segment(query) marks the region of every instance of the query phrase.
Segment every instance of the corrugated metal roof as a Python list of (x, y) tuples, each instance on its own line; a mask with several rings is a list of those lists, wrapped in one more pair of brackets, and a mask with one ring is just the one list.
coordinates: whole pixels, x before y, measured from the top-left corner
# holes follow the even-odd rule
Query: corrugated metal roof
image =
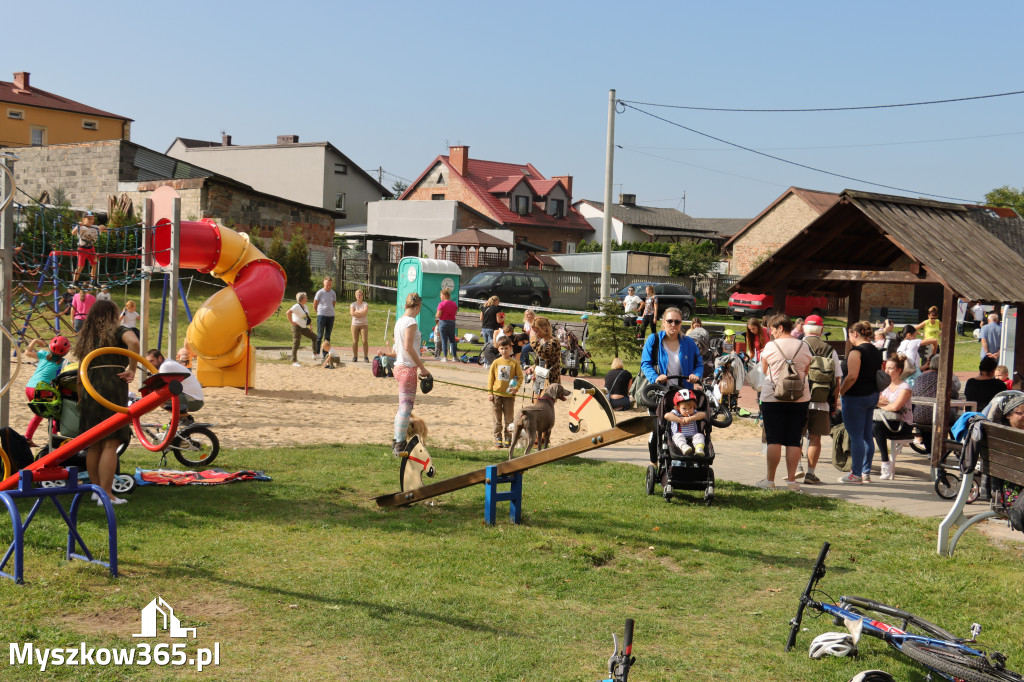
[(1004, 218), (986, 208), (846, 190), (836, 204), (736, 284), (735, 288), (747, 291), (770, 291), (783, 282), (793, 293), (809, 293), (813, 291), (846, 291), (854, 282), (820, 281), (811, 272), (821, 269), (891, 272), (893, 263), (905, 255), (921, 263), (929, 275), (950, 288), (954, 294), (977, 300), (1012, 302), (1024, 301), (1024, 222), (1018, 217)]

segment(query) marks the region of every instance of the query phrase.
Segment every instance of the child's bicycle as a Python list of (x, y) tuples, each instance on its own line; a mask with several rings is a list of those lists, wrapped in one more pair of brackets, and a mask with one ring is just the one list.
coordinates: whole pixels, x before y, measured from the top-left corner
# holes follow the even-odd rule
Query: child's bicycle
[(882, 639), (901, 652), (947, 680), (961, 680), (965, 682), (1021, 682), (1024, 677), (1005, 668), (1006, 657), (998, 652), (975, 648), (977, 635), (981, 633), (981, 625), (972, 625), (970, 639), (958, 638), (938, 626), (892, 606), (866, 598), (842, 595), (836, 605), (817, 601), (812, 596), (818, 583), (826, 574), (825, 560), (831, 544), (825, 542), (814, 565), (810, 579), (801, 597), (796, 615), (790, 622), (791, 628), (785, 651), (790, 651), (795, 644), (805, 607), (832, 616), (834, 624), (848, 626), (857, 638), (859, 633)]
[[(168, 450), (183, 465), (189, 467), (205, 467), (211, 465), (219, 453), (219, 440), (211, 429), (216, 424), (195, 422), (189, 418), (183, 419), (175, 436), (161, 452), (160, 467), (166, 467)], [(153, 443), (161, 443), (166, 435), (167, 424), (143, 423), (139, 425), (149, 441)], [(130, 444), (125, 443), (118, 446), (117, 453), (119, 457)]]
[(632, 644), (634, 625), (634, 619), (626, 619), (624, 634), (623, 649), (619, 650), (618, 640), (615, 633), (612, 633), (613, 641), (613, 655), (608, 659), (609, 677), (600, 682), (627, 682), (630, 668), (636, 659), (632, 655)]

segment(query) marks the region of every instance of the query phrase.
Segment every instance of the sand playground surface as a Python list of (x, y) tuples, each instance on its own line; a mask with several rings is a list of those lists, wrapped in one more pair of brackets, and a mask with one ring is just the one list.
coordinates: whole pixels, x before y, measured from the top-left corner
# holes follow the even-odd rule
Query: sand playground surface
[[(259, 351), (255, 387), (247, 397), (241, 388), (205, 388), (205, 407), (195, 415), (197, 421), (214, 423), (222, 448), (265, 447), (269, 448), (319, 444), (349, 444), (372, 443), (390, 448), (395, 413), (397, 409), (397, 386), (394, 379), (372, 377), (370, 362), (351, 363), (343, 356), (343, 367), (328, 371), (314, 365), (308, 350), (299, 354), (302, 367), (293, 367), (280, 351)], [(476, 450), (493, 448), (491, 404), (485, 391), (440, 383), (446, 381), (482, 389), (486, 386), (487, 370), (477, 365), (438, 362), (432, 359), (426, 363), (436, 381), (430, 395), (417, 394), (414, 414), (426, 421), (429, 429), (428, 443), (447, 449)], [(31, 414), (22, 400), (24, 383), (31, 376), (32, 366), (25, 364), (11, 393), (10, 422), (14, 429), (24, 432)], [(715, 438), (759, 438), (761, 429), (750, 420), (739, 419), (728, 429), (716, 429)], [(556, 404), (556, 426), (550, 444), (557, 445), (579, 438), (568, 430), (568, 402)], [(644, 413), (639, 411), (632, 413), (616, 413), (619, 419)], [(573, 378), (563, 377), (563, 385), (571, 389)], [(603, 378), (592, 379), (597, 386), (603, 386)], [(35, 443), (41, 444), (41, 432), (37, 432)], [(517, 408), (526, 402), (517, 399)]]

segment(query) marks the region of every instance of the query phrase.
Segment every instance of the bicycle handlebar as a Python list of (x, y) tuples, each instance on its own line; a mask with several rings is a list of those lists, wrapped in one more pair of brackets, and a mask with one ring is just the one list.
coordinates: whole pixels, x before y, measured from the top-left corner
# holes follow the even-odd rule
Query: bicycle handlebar
[(630, 657), (631, 653), (634, 627), (634, 620), (628, 617), (625, 621), (623, 652), (626, 657)]
[(790, 651), (795, 644), (802, 620), (802, 615), (807, 603), (811, 599), (810, 595), (816, 584), (825, 574), (825, 567), (824, 563), (830, 547), (830, 542), (824, 542), (813, 568), (812, 573), (805, 589), (801, 596), (797, 611), (795, 616), (790, 622), (791, 628), (785, 649), (786, 652)]

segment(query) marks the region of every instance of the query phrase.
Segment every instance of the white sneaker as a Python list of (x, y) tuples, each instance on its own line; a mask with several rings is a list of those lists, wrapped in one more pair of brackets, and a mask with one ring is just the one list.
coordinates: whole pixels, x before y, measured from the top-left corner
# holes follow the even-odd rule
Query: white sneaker
[(838, 479), (837, 478), (838, 482), (848, 484), (862, 484), (862, 478), (851, 472), (845, 476)]
[(440, 360), (440, 362), (445, 363), (447, 363), (447, 359), (446, 357), (442, 357)]
[(871, 475), (870, 473), (866, 473), (862, 475), (861, 479), (863, 483), (871, 483)]
[(892, 462), (881, 462), (881, 472), (879, 478), (882, 480), (894, 480), (894, 468)]
[(756, 482), (755, 486), (762, 489), (771, 490), (775, 490), (776, 486), (774, 481), (770, 481), (766, 479)]
[(787, 481), (787, 487), (789, 491), (796, 492), (801, 492), (801, 483), (794, 481)]
[(301, 367), (302, 365), (298, 362), (293, 362), (292, 365), (294, 367)]

